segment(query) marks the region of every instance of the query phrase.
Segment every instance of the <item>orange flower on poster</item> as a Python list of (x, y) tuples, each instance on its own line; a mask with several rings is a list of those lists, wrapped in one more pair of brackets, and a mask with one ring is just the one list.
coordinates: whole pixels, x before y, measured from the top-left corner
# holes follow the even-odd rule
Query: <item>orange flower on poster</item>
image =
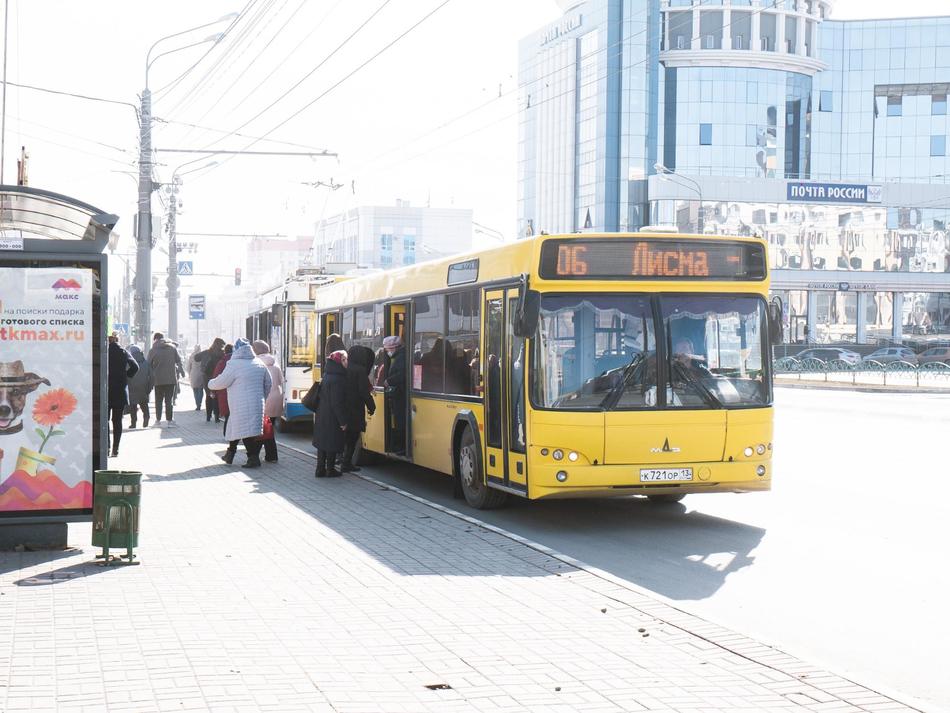
[(44, 426), (48, 426), (49, 430), (45, 432), (37, 427), (36, 432), (42, 440), (38, 452), (42, 453), (49, 439), (54, 436), (65, 435), (64, 431), (57, 429), (61, 422), (74, 411), (78, 403), (76, 398), (70, 391), (61, 388), (49, 391), (38, 398), (34, 405), (32, 413), (35, 422)]
[(77, 405), (77, 399), (72, 393), (65, 389), (55, 389), (45, 393), (37, 399), (33, 408), (33, 418), (39, 424), (46, 426), (57, 426), (74, 411)]

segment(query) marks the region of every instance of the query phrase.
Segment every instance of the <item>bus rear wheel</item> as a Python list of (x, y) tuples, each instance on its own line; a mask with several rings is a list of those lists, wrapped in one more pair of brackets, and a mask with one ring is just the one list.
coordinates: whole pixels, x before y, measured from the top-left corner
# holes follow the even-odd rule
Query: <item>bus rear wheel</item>
[(685, 495), (681, 493), (679, 494), (656, 494), (647, 496), (650, 502), (656, 504), (674, 504), (679, 502), (684, 499)]
[(456, 467), (462, 491), (466, 501), (471, 506), (477, 509), (492, 509), (500, 506), (505, 502), (506, 494), (488, 487), (484, 478), (477, 453), (475, 440), (471, 428), (466, 426), (462, 432), (456, 456)]

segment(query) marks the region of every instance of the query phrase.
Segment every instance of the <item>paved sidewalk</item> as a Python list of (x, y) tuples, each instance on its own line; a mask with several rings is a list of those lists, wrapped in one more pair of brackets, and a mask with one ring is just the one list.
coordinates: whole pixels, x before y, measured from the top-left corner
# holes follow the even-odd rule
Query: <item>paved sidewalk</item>
[(71, 552), (0, 553), (0, 711), (328, 711), (360, 713), (379, 711), (544, 711), (882, 711), (911, 710), (892, 699), (687, 614), (622, 585), (357, 477), (314, 480), (312, 459), (282, 448), (279, 464), (248, 471), (221, 463), (220, 429), (193, 411), (179, 414), (179, 427), (126, 432), (115, 467), (144, 471), (141, 567), (105, 568), (93, 565), (89, 525), (70, 526)]

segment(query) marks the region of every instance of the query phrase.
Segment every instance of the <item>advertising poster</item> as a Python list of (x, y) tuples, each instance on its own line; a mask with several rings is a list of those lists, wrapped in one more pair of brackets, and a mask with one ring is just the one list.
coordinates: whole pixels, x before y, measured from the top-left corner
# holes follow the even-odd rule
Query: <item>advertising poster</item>
[(93, 299), (97, 286), (93, 270), (76, 268), (0, 267), (0, 514), (83, 509), (91, 508), (94, 440), (93, 319)]

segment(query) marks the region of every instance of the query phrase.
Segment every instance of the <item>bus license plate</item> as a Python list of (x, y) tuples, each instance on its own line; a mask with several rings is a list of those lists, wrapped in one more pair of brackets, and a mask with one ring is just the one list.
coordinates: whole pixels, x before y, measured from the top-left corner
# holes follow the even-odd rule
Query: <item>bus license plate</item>
[(693, 473), (692, 468), (680, 468), (676, 469), (640, 469), (640, 482), (669, 482), (692, 481), (693, 477)]

